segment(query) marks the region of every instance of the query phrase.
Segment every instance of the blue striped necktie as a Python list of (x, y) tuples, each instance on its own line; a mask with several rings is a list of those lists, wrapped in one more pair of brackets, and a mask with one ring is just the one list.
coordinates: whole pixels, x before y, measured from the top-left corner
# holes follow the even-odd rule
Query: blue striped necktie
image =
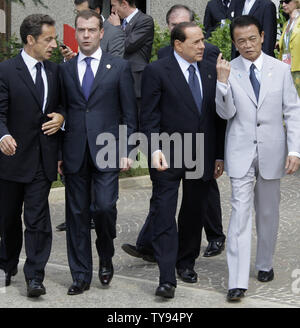
[(249, 76), (255, 95), (258, 102), (260, 89), (260, 84), (256, 77), (254, 70), (256, 68), (254, 64), (253, 63), (250, 67), (250, 76)]
[(190, 65), (188, 69), (189, 73), (189, 77), (188, 82), (196, 104), (199, 112), (201, 115), (202, 105), (202, 98), (199, 80), (197, 76), (195, 71), (196, 71), (195, 67), (192, 65)]

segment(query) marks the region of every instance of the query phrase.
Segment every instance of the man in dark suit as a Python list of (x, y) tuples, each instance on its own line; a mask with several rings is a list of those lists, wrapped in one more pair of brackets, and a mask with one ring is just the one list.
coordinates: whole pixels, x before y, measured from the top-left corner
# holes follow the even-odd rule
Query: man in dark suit
[[(203, 218), (207, 210), (208, 182), (214, 175), (216, 160), (223, 155), (217, 153), (217, 122), (222, 122), (216, 117), (215, 103), (216, 68), (207, 61), (202, 61), (204, 49), (204, 36), (201, 29), (193, 22), (179, 23), (171, 32), (171, 44), (174, 49), (173, 55), (149, 64), (144, 71), (142, 85), (141, 131), (146, 135), (151, 146), (151, 150), (149, 154), (149, 168), (153, 186), (152, 200), (155, 210), (153, 217), (153, 231), (152, 244), (160, 272), (160, 281), (155, 295), (167, 298), (174, 298), (176, 283), (175, 266), (178, 274), (194, 272), (193, 268), (200, 249)], [(175, 216), (176, 212), (179, 184), (182, 179), (184, 187), (184, 205), (186, 210), (178, 217), (179, 235), (177, 231)], [(164, 133), (169, 136), (175, 134), (180, 137), (182, 143), (176, 143), (168, 149), (163, 142), (160, 148), (158, 137)], [(196, 163), (193, 168), (187, 164), (187, 158), (179, 155), (189, 153)], [(196, 140), (202, 132), (204, 136), (203, 147), (198, 147)], [(200, 155), (204, 163), (204, 170), (200, 169), (197, 160)], [(185, 144), (186, 133), (192, 138), (187, 148)], [(188, 244), (188, 248), (182, 246)]]
[(22, 243), (23, 234), (22, 229), (22, 208), (24, 204), (24, 213), (26, 260), (24, 266), (24, 272), (27, 285), (27, 297), (37, 297), (46, 293), (43, 283), (44, 270), (50, 254), (52, 239), (52, 234), (48, 201), (51, 184), (57, 177), (58, 132), (64, 120), (59, 102), (59, 87), (58, 66), (48, 61), (51, 56), (53, 49), (57, 47), (56, 38), (55, 22), (50, 16), (37, 14), (28, 16), (21, 25), (20, 32), (24, 48), (21, 53), (14, 58), (0, 64), (0, 212), (0, 268), (5, 271), (6, 285), (10, 285), (12, 276), (16, 275)]
[[(204, 227), (209, 244), (205, 251), (204, 256), (207, 257), (214, 256), (220, 254), (224, 248), (225, 236), (223, 233), (222, 218), (219, 189), (216, 180), (212, 179), (209, 184), (208, 212), (204, 219)], [(142, 258), (147, 261), (154, 262), (152, 243), (152, 221), (151, 219), (155, 212), (153, 201), (150, 201), (150, 207), (148, 216), (137, 238), (136, 246), (129, 244), (123, 244), (122, 249), (128, 254), (135, 257)], [(166, 19), (167, 25), (170, 31), (178, 24), (182, 22), (193, 22), (195, 16), (194, 12), (184, 5), (173, 5), (166, 14)], [(216, 66), (216, 61), (220, 52), (218, 48), (215, 46), (205, 42), (205, 48), (203, 58), (210, 62)], [(159, 49), (158, 54), (158, 59), (171, 56), (173, 55), (174, 51), (173, 47), (170, 45)], [(197, 276), (191, 276), (181, 277), (186, 282), (193, 283), (197, 281)], [(225, 132), (220, 131), (220, 135)], [(184, 207), (180, 210), (184, 211)]]
[(223, 24), (224, 24), (226, 19), (232, 20), (234, 17), (235, 4), (236, 0), (210, 0), (207, 4), (205, 11), (203, 25), (204, 23), (205, 33), (206, 40), (210, 37), (212, 32), (219, 26)]
[[(125, 36), (123, 32), (118, 28), (110, 24), (108, 20), (105, 20), (103, 25), (104, 33), (103, 37), (101, 40), (101, 49), (106, 52), (114, 56), (123, 57), (124, 53), (124, 46)], [(74, 3), (76, 12), (78, 12), (89, 9), (94, 10), (104, 19), (105, 18), (101, 15), (103, 7), (103, 0), (75, 0)], [(77, 55), (68, 47), (65, 49), (60, 48), (65, 60), (69, 60)], [(66, 231), (66, 224), (67, 223), (63, 222), (56, 227), (57, 230), (62, 231)], [(91, 228), (94, 228), (94, 223), (91, 219)], [(91, 206), (91, 213), (93, 210), (93, 206)], [(62, 176), (62, 182), (64, 179)], [(92, 198), (93, 201), (93, 195)]]
[[(111, 23), (124, 31), (125, 35), (125, 44), (124, 59), (126, 59), (130, 62), (131, 70), (133, 75), (136, 95), (139, 105), (141, 94), (141, 83), (142, 73), (145, 67), (150, 62), (154, 33), (154, 25), (153, 18), (150, 16), (137, 9), (135, 5), (135, 0), (111, 0), (112, 13), (109, 19)], [(120, 24), (122, 19), (122, 25)]]
[(100, 41), (103, 35), (102, 18), (94, 11), (89, 10), (80, 12), (76, 18), (76, 36), (80, 49), (78, 56), (60, 66), (65, 97), (64, 102), (68, 116), (66, 121), (63, 145), (63, 164), (60, 162), (60, 173), (65, 174), (66, 186), (66, 206), (67, 246), (68, 256), (73, 282), (68, 291), (68, 295), (76, 295), (82, 293), (89, 288), (93, 273), (89, 209), (92, 183), (94, 198), (94, 209), (93, 218), (97, 235), (96, 246), (100, 260), (99, 271), (100, 282), (105, 286), (109, 285), (114, 273), (112, 258), (114, 254), (114, 245), (113, 241), (116, 236), (116, 225), (117, 213), (116, 204), (118, 197), (118, 175), (121, 167), (125, 170), (129, 169), (132, 162), (127, 156), (126, 149), (119, 153), (119, 124), (126, 125), (128, 136), (136, 130), (137, 118), (137, 111), (133, 85), (133, 81), (128, 63), (122, 59), (103, 52), (100, 47)]
[[(242, 0), (236, 2), (235, 7), (235, 17), (243, 15), (249, 15), (255, 17), (259, 22), (264, 32), (264, 42), (262, 48), (263, 52), (270, 56), (275, 57), (274, 52), (276, 42), (277, 34), (277, 20), (276, 7), (274, 3), (270, 0)], [(233, 54), (232, 60), (239, 55), (239, 53), (235, 51), (235, 57)]]

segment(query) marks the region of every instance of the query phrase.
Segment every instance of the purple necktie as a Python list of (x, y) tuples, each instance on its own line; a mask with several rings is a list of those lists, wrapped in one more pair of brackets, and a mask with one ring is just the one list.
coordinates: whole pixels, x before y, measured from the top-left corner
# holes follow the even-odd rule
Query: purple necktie
[(88, 100), (90, 94), (94, 79), (94, 75), (92, 70), (91, 67), (91, 60), (94, 59), (90, 57), (86, 57), (84, 60), (86, 61), (86, 70), (83, 78), (82, 85), (83, 92), (86, 100)]

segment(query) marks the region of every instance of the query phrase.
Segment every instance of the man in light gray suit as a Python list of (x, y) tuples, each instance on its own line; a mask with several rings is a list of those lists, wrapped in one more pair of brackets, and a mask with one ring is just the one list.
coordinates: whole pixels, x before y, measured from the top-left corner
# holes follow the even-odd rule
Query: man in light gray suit
[(259, 281), (264, 282), (271, 281), (274, 277), (272, 261), (275, 248), (279, 222), (280, 180), (285, 174), (293, 174), (300, 166), (300, 101), (294, 86), (289, 66), (263, 53), (261, 49), (264, 39), (264, 35), (258, 21), (250, 16), (240, 16), (231, 23), (231, 37), (241, 56), (235, 59), (230, 63), (224, 60), (219, 56), (217, 63), (218, 80), (216, 94), (217, 112), (221, 118), (228, 120), (225, 143), (225, 169), (231, 180), (232, 192), (232, 211), (228, 233), (227, 257), (229, 274), (227, 301), (239, 301), (248, 287), (250, 264), (253, 190), (254, 188), (254, 205), (256, 213), (257, 243), (256, 266)]

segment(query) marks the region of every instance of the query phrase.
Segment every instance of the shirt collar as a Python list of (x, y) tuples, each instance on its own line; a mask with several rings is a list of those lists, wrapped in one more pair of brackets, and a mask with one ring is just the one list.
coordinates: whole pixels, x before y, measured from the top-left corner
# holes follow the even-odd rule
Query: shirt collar
[(135, 10), (135, 11), (125, 18), (127, 23), (131, 22), (130, 21), (138, 12), (139, 11), (137, 7)]
[(185, 72), (186, 72), (190, 66), (191, 65), (193, 65), (197, 71), (198, 69), (197, 62), (190, 63), (183, 58), (174, 50), (174, 55), (179, 64), (179, 65), (184, 73)]
[(79, 62), (83, 61), (86, 57), (90, 57), (99, 61), (101, 60), (102, 55), (102, 51), (100, 47), (90, 56), (87, 56), (85, 55), (80, 51), (79, 50), (78, 61)]
[(265, 53), (261, 52), (261, 55), (253, 62), (241, 56), (244, 66), (247, 72), (251, 71), (250, 70), (250, 66), (253, 64), (254, 64), (257, 70), (260, 71), (262, 70), (264, 54)]
[[(27, 53), (24, 49), (23, 49), (21, 53), (21, 55), (25, 63), (29, 69), (30, 70), (32, 70), (39, 61), (34, 58), (28, 54)], [(44, 62), (41, 62), (42, 66), (44, 66), (43, 63)]]

